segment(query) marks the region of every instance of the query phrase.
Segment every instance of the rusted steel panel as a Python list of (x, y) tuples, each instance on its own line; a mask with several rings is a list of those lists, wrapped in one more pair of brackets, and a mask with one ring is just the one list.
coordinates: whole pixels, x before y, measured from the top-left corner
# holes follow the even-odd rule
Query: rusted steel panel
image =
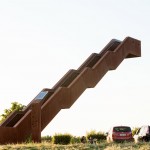
[(17, 137), (16, 139), (17, 132), (16, 128), (6, 127), (0, 127), (0, 144), (4, 144), (15, 143), (17, 142)]
[(55, 116), (61, 109), (61, 105), (63, 98), (62, 99), (63, 95), (63, 91), (62, 88), (58, 88), (54, 94), (44, 103), (41, 109), (41, 129), (43, 130), (47, 125)]
[(31, 110), (32, 108), (31, 117), (31, 140), (34, 142), (41, 142), (41, 104), (37, 102), (34, 102), (32, 105), (32, 106)]
[(14, 127), (16, 128), (17, 132), (16, 139), (17, 137), (17, 142), (19, 143), (24, 142), (30, 139), (31, 137), (31, 132), (32, 134), (31, 130), (32, 132), (31, 127), (31, 114), (32, 110), (29, 110), (16, 124)]
[(15, 111), (9, 115), (7, 119), (2, 122), (0, 126), (9, 127), (13, 127), (17, 121), (19, 121), (23, 116), (23, 112), (21, 111)]

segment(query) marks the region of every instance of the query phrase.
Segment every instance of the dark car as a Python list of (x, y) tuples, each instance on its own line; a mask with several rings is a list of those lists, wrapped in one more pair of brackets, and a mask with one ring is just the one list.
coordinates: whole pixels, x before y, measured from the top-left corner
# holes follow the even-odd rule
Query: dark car
[(136, 134), (134, 136), (134, 140), (136, 143), (140, 141), (142, 141), (146, 142), (150, 141), (150, 126), (149, 125), (145, 125), (143, 126), (137, 130)]
[(115, 126), (111, 128), (107, 134), (107, 138), (106, 136), (108, 144), (110, 142), (114, 142), (112, 141), (116, 142), (129, 141), (133, 141), (133, 138), (131, 128), (128, 126)]

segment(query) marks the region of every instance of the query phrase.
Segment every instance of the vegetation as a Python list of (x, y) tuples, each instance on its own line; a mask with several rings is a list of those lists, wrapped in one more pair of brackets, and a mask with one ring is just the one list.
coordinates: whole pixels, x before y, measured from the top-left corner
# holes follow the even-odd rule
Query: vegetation
[(72, 136), (71, 140), (71, 144), (76, 144), (81, 143), (81, 137)]
[(99, 142), (103, 140), (106, 140), (106, 135), (102, 132), (96, 132), (95, 130), (91, 130), (91, 131), (86, 133), (87, 140), (88, 139), (92, 138), (90, 139), (96, 139), (98, 143)]
[(139, 129), (139, 127), (134, 127), (132, 130), (132, 135), (134, 136), (137, 132)]
[(116, 143), (106, 143), (106, 141), (101, 142), (96, 144), (91, 144), (87, 143), (85, 144), (81, 143), (75, 144), (64, 145), (58, 144), (53, 144), (48, 142), (36, 143), (31, 143), (15, 144), (9, 145), (11, 144), (4, 145), (0, 145), (0, 150), (146, 150), (150, 149), (150, 143), (141, 143), (135, 144), (134, 142)]
[(59, 144), (66, 145), (71, 143), (72, 135), (68, 134), (55, 134), (53, 137), (53, 143), (55, 144)]
[(9, 109), (5, 109), (3, 114), (1, 115), (0, 116), (0, 123), (4, 121), (12, 112), (17, 111), (21, 111), (25, 106), (17, 102), (13, 102), (12, 101), (11, 106)]
[(52, 142), (52, 136), (46, 135), (48, 136), (45, 136), (41, 137), (41, 140), (44, 142)]

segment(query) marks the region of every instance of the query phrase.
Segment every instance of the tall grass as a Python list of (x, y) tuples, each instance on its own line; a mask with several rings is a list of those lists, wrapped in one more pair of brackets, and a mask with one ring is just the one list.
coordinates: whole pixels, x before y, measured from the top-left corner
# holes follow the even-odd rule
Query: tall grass
[(106, 143), (106, 141), (101, 142), (96, 144), (90, 144), (88, 143), (84, 144), (80, 143), (76, 144), (63, 145), (48, 143), (50, 142), (34, 143), (30, 143), (14, 144), (0, 145), (0, 150), (150, 150), (150, 143), (141, 143), (135, 144), (134, 142), (116, 143)]

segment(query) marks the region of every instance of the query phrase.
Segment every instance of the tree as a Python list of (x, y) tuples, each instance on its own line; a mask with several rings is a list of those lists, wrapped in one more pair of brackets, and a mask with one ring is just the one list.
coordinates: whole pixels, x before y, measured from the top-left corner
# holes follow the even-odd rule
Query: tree
[(17, 102), (13, 102), (12, 101), (11, 106), (9, 109), (5, 109), (3, 114), (0, 115), (0, 123), (2, 123), (11, 113), (15, 111), (19, 111), (23, 110), (24, 107), (25, 109), (25, 105), (23, 105)]

